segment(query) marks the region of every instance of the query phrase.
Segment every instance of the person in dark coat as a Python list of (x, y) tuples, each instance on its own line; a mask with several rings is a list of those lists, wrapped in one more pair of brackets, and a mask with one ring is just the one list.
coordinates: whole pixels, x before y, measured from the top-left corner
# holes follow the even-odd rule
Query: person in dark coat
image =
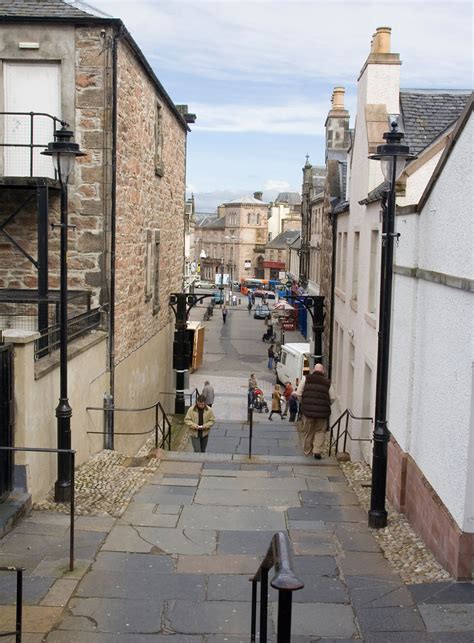
[(289, 414), (289, 421), (291, 422), (295, 422), (296, 420), (297, 415), (298, 411), (298, 399), (296, 395), (296, 392), (293, 392), (290, 397), (288, 402)]
[(331, 385), (331, 381), (324, 376), (324, 368), (322, 364), (316, 364), (312, 373), (308, 374), (305, 379), (301, 383), (297, 392), (301, 400), (301, 410), (303, 422), (304, 442), (304, 451), (305, 455), (313, 455), (315, 459), (321, 459), (321, 453), (325, 440), (325, 434), (328, 424), (328, 419), (331, 413), (331, 405), (335, 398), (334, 392)]

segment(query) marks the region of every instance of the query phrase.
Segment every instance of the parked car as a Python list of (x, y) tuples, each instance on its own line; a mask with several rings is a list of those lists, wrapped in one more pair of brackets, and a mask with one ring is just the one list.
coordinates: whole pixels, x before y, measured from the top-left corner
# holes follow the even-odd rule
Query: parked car
[(256, 306), (254, 313), (254, 318), (257, 319), (263, 319), (270, 318), (271, 316), (271, 312), (269, 308), (266, 304), (260, 304)]
[(210, 282), (200, 280), (196, 280), (194, 283), (194, 287), (197, 288), (211, 289), (215, 289), (216, 285)]
[(224, 294), (223, 290), (219, 290), (213, 294), (213, 300), (214, 304), (223, 304), (224, 302)]
[(275, 294), (273, 291), (261, 290), (254, 290), (253, 293), (255, 298), (275, 299)]

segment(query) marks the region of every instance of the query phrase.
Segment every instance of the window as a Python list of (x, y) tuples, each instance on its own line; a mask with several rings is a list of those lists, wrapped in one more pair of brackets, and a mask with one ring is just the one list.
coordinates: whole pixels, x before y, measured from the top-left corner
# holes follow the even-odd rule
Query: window
[(247, 215), (247, 224), (250, 225), (251, 221), (251, 215), (249, 212)]
[(378, 235), (378, 230), (371, 230), (370, 253), (369, 275), (368, 294), (368, 312), (372, 314), (376, 313), (376, 293), (377, 257)]
[(153, 315), (159, 310), (159, 280), (160, 274), (159, 270), (160, 250), (160, 232), (157, 230), (147, 229), (146, 234), (145, 285), (145, 299), (148, 301), (153, 298)]
[(260, 225), (260, 213), (257, 213), (256, 216), (256, 224), (259, 225)]
[(340, 287), (343, 292), (347, 291), (346, 290), (346, 285), (347, 263), (347, 236), (348, 238), (347, 232), (344, 232), (342, 238), (342, 242), (341, 265), (341, 283)]
[(162, 114), (162, 110), (161, 106), (157, 103), (155, 113), (155, 174), (159, 176), (163, 176), (163, 133)]
[(351, 296), (352, 300), (357, 301), (358, 279), (359, 255), (359, 251), (360, 233), (358, 232), (354, 232), (353, 251), (352, 281), (352, 294)]
[(339, 329), (337, 341), (338, 343), (337, 354), (338, 358), (337, 369), (337, 389), (340, 395), (342, 391), (342, 387), (343, 353), (343, 349), (344, 333), (343, 329), (339, 324)]

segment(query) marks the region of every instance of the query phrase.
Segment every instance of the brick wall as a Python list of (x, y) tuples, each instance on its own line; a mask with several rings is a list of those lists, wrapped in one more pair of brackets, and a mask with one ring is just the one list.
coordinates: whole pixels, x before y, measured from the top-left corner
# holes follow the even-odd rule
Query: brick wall
[[(443, 503), (410, 455), (403, 452), (392, 436), (389, 445), (389, 456), (387, 476), (387, 494), (390, 501), (394, 502), (397, 509), (397, 501), (401, 503), (405, 502), (404, 511), (414, 529), (421, 537), (443, 567), (458, 580), (471, 579), (473, 571), (474, 539), (474, 534), (462, 531), (456, 523)], [(403, 503), (399, 506), (403, 510)]]
[[(185, 144), (186, 133), (166, 104), (160, 98), (126, 43), (121, 40), (118, 51), (117, 196), (116, 232), (116, 358), (118, 363), (172, 321), (167, 298), (171, 292), (181, 291), (184, 255)], [(146, 239), (147, 229), (160, 230), (160, 308), (156, 312), (156, 302), (145, 296)], [(162, 164), (163, 170), (162, 177), (155, 172), (155, 123), (157, 102), (161, 107), (163, 141)]]

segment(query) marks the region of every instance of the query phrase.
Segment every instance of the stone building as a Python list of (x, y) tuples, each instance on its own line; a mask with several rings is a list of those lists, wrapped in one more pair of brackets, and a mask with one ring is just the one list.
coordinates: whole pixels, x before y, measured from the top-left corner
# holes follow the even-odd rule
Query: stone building
[(280, 273), (285, 273), (289, 271), (290, 267), (290, 248), (294, 242), (300, 238), (300, 230), (286, 230), (267, 243), (265, 250), (265, 259), (263, 263), (264, 269), (264, 278), (274, 280), (280, 278)]
[(268, 241), (271, 241), (282, 232), (286, 230), (301, 230), (301, 196), (296, 192), (284, 192), (278, 194), (277, 198), (269, 205), (268, 222)]
[(252, 196), (247, 196), (219, 206), (217, 219), (206, 220), (195, 230), (196, 242), (201, 248), (201, 269), (204, 279), (214, 282), (216, 274), (223, 272), (235, 281), (239, 281), (245, 278), (264, 278), (264, 268), (265, 246), (268, 234), (268, 204), (263, 202), (261, 192), (257, 192)]
[[(69, 397), (73, 411), (72, 422), (73, 445), (78, 451), (78, 463), (102, 446), (102, 413), (85, 410), (87, 406), (102, 407), (104, 393), (120, 407), (142, 407), (157, 401), (160, 391), (172, 391), (171, 351), (174, 321), (168, 305), (168, 294), (183, 289), (186, 137), (192, 117), (184, 106), (175, 106), (122, 21), (96, 12), (89, 6), (53, 0), (39, 2), (13, 0), (0, 6), (1, 108), (5, 112), (0, 137), (2, 143), (29, 143), (29, 119), (17, 112), (45, 112), (68, 124), (85, 155), (78, 160), (69, 184), (69, 223), (76, 227), (69, 232), (69, 297), (80, 293), (68, 309), (71, 317), (92, 308), (94, 331), (72, 343), (69, 352)], [(9, 236), (0, 245), (0, 281), (4, 326), (16, 327), (9, 337), (19, 336), (15, 359), (25, 361), (17, 371), (15, 400), (21, 411), (16, 417), (17, 446), (56, 446), (54, 410), (59, 389), (56, 352), (43, 351), (34, 363), (32, 338), (55, 322), (59, 264), (59, 231), (49, 225), (58, 222), (59, 190), (49, 159), (38, 154), (52, 138), (57, 121), (39, 116), (34, 119), (34, 147), (30, 164), (29, 153), (10, 146), (2, 148), (0, 172), (0, 224)], [(115, 447), (133, 453), (145, 437), (118, 436), (122, 433), (144, 432), (154, 423), (144, 414), (115, 414), (106, 429), (117, 433)], [(17, 459), (28, 464), (31, 486), (37, 496), (45, 493), (54, 478), (54, 459), (39, 454)], [(24, 304), (7, 304), (12, 290)], [(14, 318), (19, 310), (22, 325)]]
[[(467, 489), (472, 481), (472, 472), (467, 465), (467, 452), (472, 446), (472, 432), (457, 425), (460, 412), (467, 421), (472, 402), (465, 393), (472, 390), (471, 360), (464, 357), (465, 347), (470, 341), (465, 334), (461, 310), (466, 311), (466, 265), (461, 258), (472, 252), (471, 234), (459, 236), (459, 226), (469, 229), (458, 206), (466, 207), (472, 174), (465, 151), (437, 187), (437, 199), (443, 203), (442, 210), (429, 209), (422, 196), (437, 177), (443, 153), (456, 135), (456, 122), (469, 98), (469, 92), (430, 90), (400, 90), (400, 56), (390, 50), (390, 28), (380, 27), (374, 34), (369, 54), (359, 76), (356, 124), (349, 152), (347, 197), (331, 210), (337, 226), (333, 251), (334, 304), (332, 363), (332, 380), (338, 395), (332, 411), (336, 416), (349, 407), (356, 416), (373, 417), (375, 408), (382, 234), (380, 218), (381, 200), (385, 187), (379, 161), (370, 159), (395, 117), (406, 143), (417, 157), (407, 165), (396, 185), (396, 231), (399, 235), (394, 261), (393, 324), (391, 339), (391, 371), (389, 378), (388, 427), (391, 433), (387, 487), (390, 496), (404, 510), (403, 499), (420, 495), (423, 504), (411, 501), (409, 513), (412, 523), (445, 567), (457, 577), (465, 577), (468, 555), (472, 564), (472, 510)], [(347, 447), (353, 459), (371, 461), (372, 422), (368, 421), (351, 421)], [(440, 315), (437, 307), (449, 299), (458, 312)], [(420, 201), (423, 205), (423, 222), (414, 215)], [(446, 262), (444, 258), (460, 254), (461, 262)], [(442, 236), (453, 250), (446, 255)], [(437, 432), (434, 427), (441, 416), (445, 418)], [(464, 133), (463, 149), (470, 135), (468, 128)], [(452, 493), (453, 488), (459, 490), (464, 497)], [(458, 386), (462, 386), (463, 394), (458, 398)], [(445, 441), (446, 430), (452, 437)]]

